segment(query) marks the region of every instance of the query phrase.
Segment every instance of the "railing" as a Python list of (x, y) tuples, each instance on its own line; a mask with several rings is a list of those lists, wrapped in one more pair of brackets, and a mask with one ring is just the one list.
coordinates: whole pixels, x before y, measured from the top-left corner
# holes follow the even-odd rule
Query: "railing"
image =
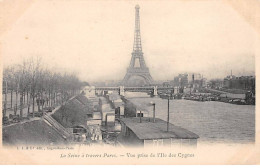
[[(124, 90), (127, 91), (132, 91), (136, 90), (140, 91), (144, 90), (145, 91), (150, 90), (154, 90), (154, 87), (124, 87)], [(121, 88), (117, 87), (96, 87), (95, 90), (112, 90), (110, 91), (114, 90), (118, 90)], [(157, 90), (174, 90), (174, 88), (172, 87), (158, 87)]]
[(96, 87), (95, 90), (119, 90), (119, 87)]

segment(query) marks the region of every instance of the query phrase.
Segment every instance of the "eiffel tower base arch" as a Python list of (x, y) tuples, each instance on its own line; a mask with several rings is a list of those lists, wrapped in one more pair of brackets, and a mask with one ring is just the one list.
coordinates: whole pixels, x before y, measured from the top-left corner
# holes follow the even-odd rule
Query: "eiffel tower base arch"
[(127, 73), (124, 78), (122, 84), (124, 86), (142, 86), (149, 85), (153, 84), (153, 80), (150, 74), (149, 73), (147, 74), (139, 74), (131, 73)]

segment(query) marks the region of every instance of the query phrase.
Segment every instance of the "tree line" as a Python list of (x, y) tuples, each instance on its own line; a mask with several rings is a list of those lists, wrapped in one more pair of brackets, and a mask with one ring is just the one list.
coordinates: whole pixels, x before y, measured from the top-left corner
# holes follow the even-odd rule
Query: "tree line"
[[(39, 107), (38, 108), (38, 112), (42, 111), (45, 107), (53, 107), (58, 104), (63, 104), (66, 100), (75, 95), (79, 93), (82, 86), (87, 84), (87, 82), (81, 82), (77, 76), (73, 73), (66, 73), (54, 72), (48, 68), (44, 67), (42, 64), (41, 58), (37, 57), (38, 58), (31, 58), (24, 60), (21, 64), (4, 67), (3, 72), (3, 82), (2, 84), (4, 100), (3, 105), (3, 117), (6, 117), (7, 110), (13, 110), (15, 117), (20, 110), (19, 118), (22, 118), (24, 109), (27, 108), (27, 113), (34, 117), (36, 112), (35, 106)], [(9, 106), (6, 104), (9, 100)]]

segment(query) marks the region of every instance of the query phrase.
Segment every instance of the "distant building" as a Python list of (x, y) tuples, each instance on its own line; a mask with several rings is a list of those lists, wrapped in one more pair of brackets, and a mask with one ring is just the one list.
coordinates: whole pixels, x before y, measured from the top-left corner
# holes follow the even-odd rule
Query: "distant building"
[(207, 85), (207, 78), (202, 78), (202, 87), (206, 87)]
[(192, 83), (194, 81), (198, 81), (202, 80), (202, 75), (198, 73), (189, 73), (187, 74), (188, 82), (188, 83)]
[(174, 86), (183, 87), (187, 87), (189, 83), (188, 82), (188, 74), (180, 74), (174, 78)]
[(230, 82), (236, 78), (236, 76), (232, 75), (227, 76), (225, 79), (224, 77), (223, 86), (226, 88), (231, 88), (232, 86), (232, 82)]
[(236, 77), (232, 75), (233, 76), (228, 76), (225, 78), (224, 79), (224, 84), (223, 84), (225, 88), (230, 89), (235, 89), (250, 90), (254, 92), (255, 88), (255, 77), (253, 76), (246, 76)]
[(206, 83), (207, 87), (214, 89), (219, 89), (224, 87), (224, 83), (223, 79), (214, 79), (210, 80), (210, 81)]
[(202, 87), (206, 86), (206, 78), (202, 78), (204, 77), (200, 74), (198, 73), (183, 73), (185, 74), (180, 74), (174, 78), (173, 82), (173, 86), (182, 87), (182, 88), (187, 87), (194, 87), (192, 88)]
[(95, 97), (95, 86), (85, 86), (82, 90), (82, 92), (87, 98), (91, 98)]
[(163, 82), (163, 87), (170, 87), (171, 86), (170, 82), (166, 81), (168, 82)]

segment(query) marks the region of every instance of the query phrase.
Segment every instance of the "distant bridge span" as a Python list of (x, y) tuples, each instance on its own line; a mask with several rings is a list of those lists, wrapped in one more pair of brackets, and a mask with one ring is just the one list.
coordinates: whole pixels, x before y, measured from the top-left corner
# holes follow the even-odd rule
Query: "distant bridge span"
[(160, 87), (156, 86), (148, 87), (127, 87), (122, 86), (118, 87), (95, 87), (95, 90), (98, 91), (118, 91), (120, 95), (124, 96), (124, 94), (126, 91), (131, 92), (150, 92), (155, 96), (159, 95), (158, 94), (158, 91), (170, 91), (172, 93), (174, 92), (174, 88), (172, 87)]

